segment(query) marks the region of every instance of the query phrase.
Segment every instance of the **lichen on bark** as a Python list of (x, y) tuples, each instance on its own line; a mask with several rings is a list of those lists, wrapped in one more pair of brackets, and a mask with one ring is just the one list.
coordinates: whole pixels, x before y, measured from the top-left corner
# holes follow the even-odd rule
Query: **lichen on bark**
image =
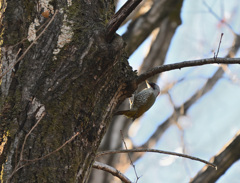
[[(61, 9), (64, 13), (58, 13), (48, 28), (37, 42), (26, 54), (12, 73), (8, 91), (3, 99), (1, 111), (2, 116), (3, 132), (11, 132), (5, 145), (0, 160), (3, 169), (2, 173), (3, 181), (10, 179), (14, 182), (86, 182), (99, 145), (111, 121), (113, 110), (133, 91), (126, 91), (127, 83), (137, 77), (128, 63), (124, 49), (125, 45), (121, 37), (116, 35), (112, 43), (107, 43), (105, 39), (105, 25), (113, 13), (113, 2), (103, 1), (91, 1), (79, 0), (72, 2), (71, 6), (65, 1), (52, 1), (54, 9)], [(21, 12), (20, 21), (16, 21), (15, 27), (11, 26), (9, 20), (17, 18), (15, 14), (11, 14), (16, 4), (9, 4), (4, 21), (6, 28), (3, 47), (6, 48), (26, 38), (29, 26), (36, 16), (41, 16), (34, 3), (26, 9), (24, 7), (28, 1), (20, 0), (17, 5)], [(62, 47), (59, 53), (55, 56), (53, 53), (57, 46), (64, 19), (64, 14), (73, 33), (70, 41)], [(18, 162), (24, 165), (25, 161), (19, 160), (21, 152), (24, 160), (32, 160), (43, 156), (55, 150), (78, 132), (80, 134), (73, 141), (57, 152), (47, 158), (40, 160), (25, 166), (12, 175)], [(47, 113), (27, 138), (23, 151), (21, 149), (26, 136), (36, 123), (39, 115), (43, 111)], [(29, 43), (24, 42), (16, 46), (16, 50), (20, 49), (26, 50)], [(10, 35), (15, 32), (16, 27), (20, 30), (16, 36), (11, 39)]]

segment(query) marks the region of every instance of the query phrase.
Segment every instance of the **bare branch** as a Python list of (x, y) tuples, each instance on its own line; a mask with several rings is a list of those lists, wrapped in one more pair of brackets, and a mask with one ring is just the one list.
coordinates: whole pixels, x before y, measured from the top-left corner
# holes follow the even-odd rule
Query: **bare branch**
[[(42, 24), (36, 31), (36, 33), (40, 31), (50, 20), (53, 20), (51, 19), (47, 19), (47, 21)], [(25, 38), (20, 41), (14, 45), (13, 46), (9, 46), (13, 48), (15, 47), (21, 43), (22, 43), (28, 39), (26, 36)]]
[[(31, 129), (25, 137), (22, 147), (22, 149), (20, 153), (20, 158), (17, 164), (12, 173), (8, 179), (7, 182), (11, 181), (10, 180), (16, 172), (22, 168), (31, 164), (36, 161), (42, 160), (59, 151), (65, 146), (69, 143), (78, 135), (79, 135), (79, 132), (78, 132), (75, 134), (68, 140), (58, 148), (55, 150), (42, 157), (38, 158), (37, 158), (30, 160), (23, 159), (23, 153), (26, 141), (28, 137), (32, 132), (37, 125), (38, 125), (41, 120), (45, 115), (45, 113), (44, 112), (37, 122)], [(27, 162), (28, 163), (20, 164), (23, 162)]]
[(42, 160), (55, 153), (59, 151), (65, 146), (72, 141), (75, 137), (79, 135), (79, 132), (76, 133), (76, 134), (72, 136), (72, 137), (59, 147), (55, 150), (42, 157), (33, 159), (31, 160), (25, 160), (25, 159), (21, 161), (33, 162), (37, 161)]
[(214, 52), (214, 58), (217, 59), (219, 52), (220, 47), (223, 35), (225, 34), (221, 33), (220, 39), (217, 51), (216, 56)]
[(126, 50), (129, 55), (131, 55), (152, 32), (154, 29), (158, 27), (165, 18), (174, 16), (176, 18), (172, 19), (172, 24), (177, 24), (177, 25), (181, 24), (180, 15), (183, 0), (175, 1), (177, 0), (156, 0), (158, 1), (153, 1), (153, 4), (148, 12), (142, 15), (135, 20), (130, 23), (128, 27), (128, 29), (125, 34), (124, 32), (123, 38), (126, 42), (127, 43)]
[(239, 152), (240, 146), (240, 131), (238, 131), (234, 138), (224, 146), (224, 147), (216, 156), (212, 157), (210, 161), (217, 165), (219, 167), (217, 171), (213, 171), (213, 169), (209, 169), (209, 167), (203, 167), (201, 171), (191, 180), (191, 183), (213, 182), (214, 182), (222, 175), (227, 171), (232, 164), (240, 159), (240, 150)]
[(18, 162), (9, 178), (7, 180), (8, 183), (12, 177), (17, 171), (25, 166), (26, 165), (21, 165), (21, 163), (23, 159), (23, 154), (26, 142), (26, 141), (28, 137), (35, 128), (39, 123), (45, 115), (45, 111), (41, 116), (36, 123), (27, 134), (24, 139), (24, 140), (20, 154), (20, 157)]
[(93, 168), (105, 171), (110, 173), (114, 176), (118, 177), (119, 179), (125, 183), (131, 183), (131, 181), (123, 174), (118, 170), (113, 167), (110, 166), (103, 163), (102, 163), (95, 161), (93, 165)]
[(209, 58), (207, 59), (195, 60), (187, 61), (171, 64), (164, 65), (150, 69), (150, 70), (140, 75), (136, 80), (136, 84), (139, 84), (149, 78), (157, 74), (168, 71), (173, 70), (180, 69), (188, 67), (198, 66), (210, 64), (231, 64), (240, 64), (240, 58), (216, 58), (218, 59), (213, 58)]
[(184, 154), (173, 152), (160, 150), (154, 149), (133, 149), (129, 150), (117, 150), (105, 151), (97, 153), (96, 157), (97, 157), (109, 154), (127, 153), (133, 152), (131, 153), (140, 152), (149, 152), (165, 154), (177, 156), (186, 158), (198, 161), (206, 164), (216, 169), (217, 169), (217, 166), (214, 164), (199, 158)]
[[(159, 27), (159, 30), (154, 41), (152, 42), (151, 47), (148, 54), (144, 59), (139, 69), (138, 73), (141, 74), (154, 67), (159, 66), (164, 64), (167, 52), (173, 36), (176, 30), (178, 25), (172, 22), (172, 19), (168, 18), (165, 18), (161, 23)], [(151, 82), (156, 82), (159, 75), (155, 75), (152, 79), (151, 77)], [(140, 89), (144, 89), (141, 87), (140, 85)], [(163, 46), (158, 46), (160, 45), (165, 45)]]
[(28, 137), (35, 128), (39, 123), (45, 115), (47, 113), (44, 112), (41, 116), (36, 123), (27, 134), (25, 137), (22, 147), (22, 149), (20, 153), (20, 157), (19, 161), (21, 161), (23, 158), (24, 146), (25, 148), (26, 141)]
[(133, 10), (140, 4), (142, 0), (128, 0), (120, 9), (112, 18), (109, 22), (107, 26), (106, 37), (107, 41), (110, 42), (112, 40), (113, 36), (116, 31), (120, 26), (122, 23)]
[[(131, 161), (131, 157), (129, 153), (127, 152), (130, 160), (130, 164), (131, 164), (133, 168), (137, 179), (136, 178), (136, 183), (137, 183), (140, 177), (137, 175), (137, 173), (135, 165), (134, 166), (132, 159)], [(128, 151), (127, 145), (126, 144), (124, 140), (124, 137), (121, 129), (120, 131), (122, 139), (123, 142), (126, 149)]]
[[(183, 104), (183, 107), (185, 111), (185, 115), (186, 113), (186, 111), (202, 96), (211, 90), (215, 85), (219, 79), (223, 76), (224, 72), (221, 66), (218, 69), (212, 77), (208, 79), (208, 80), (204, 86), (188, 100)], [(151, 148), (162, 135), (166, 129), (168, 129), (173, 123), (171, 122), (176, 116), (173, 114), (160, 125), (159, 125), (155, 131), (152, 135), (147, 142), (142, 145), (141, 148)], [(240, 37), (236, 35), (235, 36), (234, 41), (235, 45), (233, 45), (229, 51), (228, 55), (225, 57), (234, 57), (239, 48), (240, 42)], [(176, 108), (175, 112), (180, 110), (180, 108)], [(134, 161), (140, 157), (138, 156), (139, 157), (135, 157)]]
[(221, 17), (216, 14), (218, 13), (215, 13), (211, 7), (212, 6), (209, 6), (205, 0), (203, 2), (203, 3), (211, 14), (218, 20), (222, 23), (223, 23), (231, 30), (233, 34), (236, 34), (233, 29), (231, 25), (222, 18)]

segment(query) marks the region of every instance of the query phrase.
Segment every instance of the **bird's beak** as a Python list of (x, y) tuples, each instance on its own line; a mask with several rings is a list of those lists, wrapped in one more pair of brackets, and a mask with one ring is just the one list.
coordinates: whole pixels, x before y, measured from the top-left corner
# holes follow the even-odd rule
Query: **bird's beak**
[(146, 80), (146, 84), (148, 88), (154, 88), (155, 83), (150, 82)]
[(151, 85), (150, 85), (148, 80), (146, 80), (146, 84), (148, 88), (151, 88)]

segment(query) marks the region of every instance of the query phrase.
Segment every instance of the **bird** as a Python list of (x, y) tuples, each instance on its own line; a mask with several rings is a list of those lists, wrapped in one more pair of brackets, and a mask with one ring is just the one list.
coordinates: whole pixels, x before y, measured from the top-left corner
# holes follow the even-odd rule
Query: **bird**
[(152, 107), (153, 103), (154, 104), (157, 97), (160, 93), (160, 89), (158, 85), (154, 83), (147, 81), (146, 82), (147, 88), (144, 89), (140, 92), (133, 96), (133, 100), (129, 99), (130, 107), (130, 109), (116, 112), (115, 115), (124, 115), (128, 118), (131, 118), (133, 122), (136, 118), (138, 118), (139, 117)]

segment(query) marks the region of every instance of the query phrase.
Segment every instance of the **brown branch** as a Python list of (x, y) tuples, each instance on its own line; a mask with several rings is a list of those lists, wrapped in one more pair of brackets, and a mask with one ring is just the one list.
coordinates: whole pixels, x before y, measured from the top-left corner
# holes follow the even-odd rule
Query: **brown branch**
[(175, 18), (171, 20), (173, 25), (174, 24), (178, 24), (173, 26), (179, 26), (177, 25), (181, 24), (180, 15), (183, 0), (156, 0), (155, 2), (154, 0), (150, 10), (133, 21), (129, 24), (128, 29), (123, 35), (123, 39), (127, 42), (126, 50), (129, 56), (130, 55), (141, 45), (141, 44), (152, 32), (155, 28), (159, 27), (163, 20), (170, 17), (174, 16)]
[[(55, 150), (42, 157), (33, 159), (32, 160), (20, 159), (17, 165), (12, 173), (8, 179), (7, 182), (9, 182), (12, 177), (16, 172), (22, 168), (31, 164), (36, 161), (42, 160), (55, 153), (59, 151), (65, 146), (69, 143), (78, 135), (79, 135), (79, 132), (78, 132), (74, 135), (68, 140), (58, 148)], [(28, 162), (22, 165), (19, 164), (22, 162)], [(36, 125), (35, 123), (34, 127), (34, 129)], [(32, 131), (33, 127), (32, 129), (29, 131)], [(30, 134), (29, 132), (28, 134)], [(21, 155), (20, 156), (21, 158)]]
[(21, 161), (31, 162), (33, 162), (37, 161), (42, 160), (55, 153), (59, 151), (65, 146), (72, 141), (75, 137), (79, 135), (79, 132), (76, 133), (76, 134), (72, 136), (72, 137), (59, 147), (55, 150), (42, 157), (33, 159), (31, 160), (25, 160), (25, 159)]
[(214, 164), (199, 158), (184, 154), (173, 152), (160, 150), (154, 149), (133, 149), (129, 150), (117, 150), (105, 151), (97, 153), (96, 157), (97, 157), (109, 154), (127, 153), (133, 152), (131, 153), (140, 152), (149, 152), (165, 154), (177, 156), (186, 158), (201, 162), (206, 164), (216, 169), (217, 169), (217, 166)]
[(105, 171), (110, 173), (114, 176), (118, 177), (122, 182), (127, 183), (131, 183), (131, 181), (123, 174), (118, 170), (113, 167), (110, 166), (103, 163), (102, 163), (95, 161), (93, 165), (93, 168)]
[(28, 137), (35, 128), (39, 123), (45, 115), (45, 111), (41, 116), (36, 123), (27, 134), (24, 139), (24, 140), (20, 154), (20, 157), (18, 162), (12, 173), (9, 178), (8, 178), (6, 182), (9, 182), (13, 175), (20, 169), (26, 165), (21, 165), (21, 163), (23, 159), (23, 155), (24, 149), (26, 142), (26, 141)]
[(172, 70), (185, 68), (188, 67), (198, 66), (210, 64), (240, 64), (240, 58), (216, 58), (218, 59), (213, 58), (209, 58), (207, 59), (195, 60), (187, 61), (171, 64), (164, 65), (150, 69), (150, 70), (140, 75), (134, 82), (136, 82), (136, 84), (139, 84), (149, 78), (157, 74), (168, 71)]
[(22, 60), (29, 50), (35, 43), (36, 45), (36, 42), (43, 34), (47, 29), (54, 19), (56, 15), (58, 12), (58, 10), (56, 10), (53, 16), (46, 26), (41, 33), (37, 36), (35, 40), (33, 40), (33, 41), (27, 48), (23, 54), (14, 62), (12, 66), (9, 67), (4, 73), (0, 75), (0, 79), (4, 76), (12, 69), (13, 69), (13, 68), (18, 62)]
[(223, 147), (223, 148), (216, 156), (212, 157), (210, 161), (217, 165), (219, 167), (217, 171), (213, 171), (213, 169), (209, 169), (209, 167), (203, 167), (201, 171), (189, 182), (193, 183), (212, 182), (214, 182), (222, 175), (228, 170), (231, 165), (240, 159), (240, 150), (239, 152), (240, 146), (240, 131), (238, 131), (234, 138)]
[[(26, 141), (28, 137), (32, 132), (37, 125), (38, 125), (41, 120), (45, 115), (45, 113), (42, 114), (42, 115), (36, 123), (31, 129), (25, 137), (22, 147), (22, 149), (20, 153), (20, 157), (16, 167), (14, 169), (12, 173), (8, 179), (7, 180), (8, 183), (10, 180), (16, 172), (22, 168), (31, 164), (36, 161), (42, 160), (59, 151), (65, 146), (72, 141), (75, 137), (79, 135), (79, 132), (78, 132), (74, 135), (68, 140), (63, 144), (55, 150), (42, 157), (38, 158), (37, 158), (30, 160), (23, 159), (23, 153), (26, 142)], [(24, 164), (20, 164), (23, 162), (28, 162)]]
[(39, 123), (45, 115), (47, 113), (44, 112), (41, 116), (36, 123), (27, 134), (25, 137), (22, 147), (22, 149), (20, 153), (20, 157), (19, 161), (21, 161), (23, 158), (24, 146), (25, 148), (26, 141), (28, 137), (35, 128)]
[[(14, 45), (9, 47), (10, 49), (12, 47), (13, 48), (22, 43), (28, 39), (26, 36), (25, 38), (20, 41)], [(40, 31), (51, 19), (48, 19), (45, 23), (40, 26), (36, 31), (36, 33)]]
[(140, 4), (142, 0), (128, 0), (119, 10), (116, 14), (112, 17), (107, 26), (106, 35), (106, 40), (110, 43), (113, 37), (113, 36), (117, 30), (130, 13)]

